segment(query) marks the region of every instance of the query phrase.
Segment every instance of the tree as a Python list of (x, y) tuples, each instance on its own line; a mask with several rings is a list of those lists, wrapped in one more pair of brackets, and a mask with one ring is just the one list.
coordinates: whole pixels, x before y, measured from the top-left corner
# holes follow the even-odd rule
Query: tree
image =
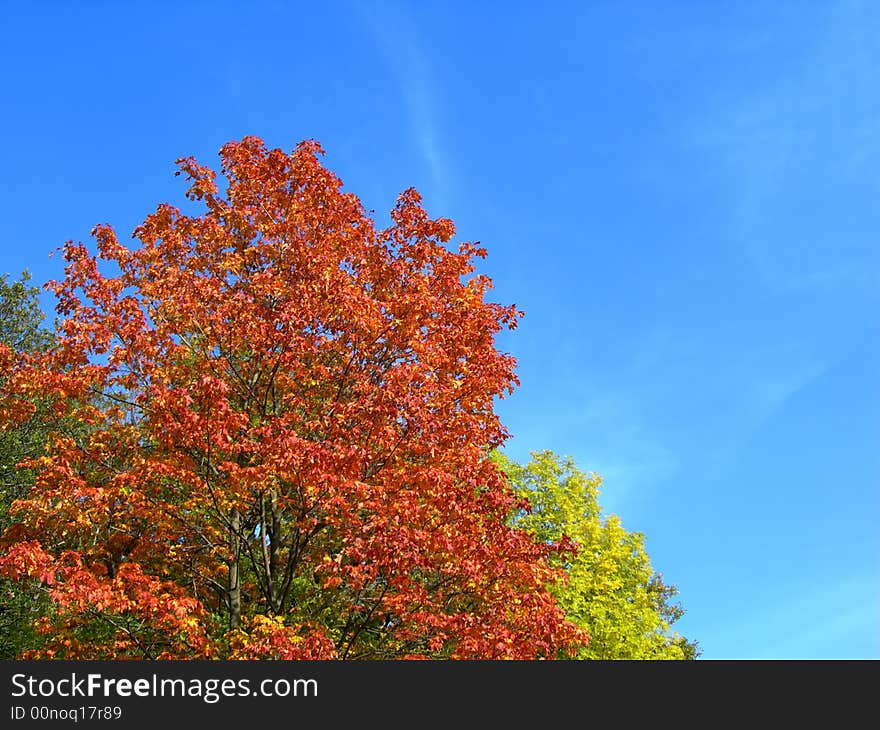
[[(29, 285), (30, 273), (24, 272), (19, 280), (9, 283), (8, 275), (0, 275), (0, 399), (5, 388), (6, 364), (17, 354), (44, 351), (51, 341), (51, 334), (41, 327), (43, 317), (38, 300), (39, 289)], [(18, 466), (22, 461), (39, 455), (44, 447), (50, 425), (38, 416), (21, 423), (14, 429), (0, 429), (0, 535), (13, 523), (9, 510), (14, 500), (25, 497), (34, 481), (31, 471)], [(0, 659), (10, 659), (38, 642), (31, 626), (47, 607), (44, 597), (38, 586), (31, 583), (0, 579)]]
[(516, 499), (497, 467), (482, 456), (507, 438), (493, 405), (516, 386), (513, 358), (495, 349), (495, 334), (516, 325), (520, 312), (485, 300), (491, 281), (473, 271), (484, 250), (467, 242), (451, 251), (452, 221), (428, 218), (414, 189), (399, 196), (389, 228), (377, 230), (360, 203), (321, 162), (318, 143), (303, 142), (289, 155), (249, 136), (220, 150), (225, 185), (192, 158), (177, 160), (191, 200), (203, 206), (200, 216), (163, 204), (137, 228), (135, 248), (122, 247), (110, 226), (96, 226), (97, 256), (72, 241), (64, 246), (65, 279), (52, 285), (61, 319), (55, 344), (42, 356), (14, 363), (2, 418), (9, 429), (27, 419), (34, 398), (47, 399), (53, 414), (86, 426), (79, 434), (53, 433), (44, 456), (30, 460), (39, 487), (13, 507), (20, 523), (8, 535), (0, 569), (13, 579), (35, 578), (47, 588), (54, 607), (39, 626), (47, 641), (36, 657), (526, 658), (566, 656), (584, 644), (584, 634), (564, 618), (550, 591), (560, 572), (548, 562), (557, 548), (507, 524)]
[[(10, 284), (7, 275), (0, 276), (0, 366), (0, 394), (7, 379), (4, 375), (13, 359), (19, 354), (35, 353), (44, 350), (51, 341), (51, 334), (41, 327), (43, 317), (37, 298), (39, 291), (36, 287), (29, 286), (30, 274), (25, 271), (19, 280)], [(45, 429), (38, 419), (18, 428), (0, 430), (0, 531), (9, 526), (8, 509), (12, 501), (22, 496), (27, 492), (30, 482), (27, 472), (15, 466), (24, 459), (38, 455), (45, 441)]]
[(624, 530), (619, 518), (614, 515), (603, 518), (599, 503), (601, 476), (580, 472), (570, 458), (560, 458), (549, 450), (532, 453), (532, 459), (525, 467), (498, 453), (491, 457), (507, 474), (516, 492), (528, 502), (528, 508), (514, 512), (513, 523), (549, 545), (571, 540), (577, 548), (573, 554), (558, 554), (553, 560), (566, 571), (566, 578), (556, 585), (555, 594), (567, 617), (590, 634), (589, 645), (581, 650), (580, 659), (693, 659), (700, 653), (697, 645), (669, 629), (683, 614), (682, 606), (670, 602), (677, 594), (676, 587), (664, 583), (660, 574), (654, 572), (644, 546), (644, 535)]

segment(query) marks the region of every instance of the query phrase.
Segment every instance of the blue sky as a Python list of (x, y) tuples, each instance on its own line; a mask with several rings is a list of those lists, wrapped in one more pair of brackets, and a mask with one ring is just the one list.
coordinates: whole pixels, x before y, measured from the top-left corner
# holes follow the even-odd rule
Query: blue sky
[(705, 658), (880, 658), (880, 418), (878, 319), (880, 206), (880, 7), (870, 2), (674, 2), (164, 3), (3, 3), (0, 48), (2, 168), (0, 274), (30, 269), (38, 283), (61, 275), (61, 261), (47, 254), (67, 239), (86, 241), (93, 224), (111, 223), (123, 238), (161, 201), (182, 202), (183, 183), (173, 177), (174, 158), (191, 154), (215, 166), (220, 145), (251, 133), (288, 150), (303, 138), (317, 138), (327, 150), (326, 164), (381, 217), (403, 188), (418, 187), (430, 212), (455, 219), (460, 240), (480, 240), (490, 253), (483, 270), (495, 280), (494, 298), (525, 310), (521, 326), (498, 343), (518, 358), (522, 386), (498, 408), (512, 435), (507, 453), (524, 460), (532, 450), (550, 448), (605, 476), (603, 505), (644, 534), (655, 568), (679, 588), (687, 614), (676, 627), (702, 645)]

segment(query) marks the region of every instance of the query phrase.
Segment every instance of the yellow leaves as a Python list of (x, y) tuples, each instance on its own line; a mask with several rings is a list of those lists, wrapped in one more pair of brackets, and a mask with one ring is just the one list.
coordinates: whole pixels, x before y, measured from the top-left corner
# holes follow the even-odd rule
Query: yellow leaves
[(589, 646), (582, 656), (586, 658), (615, 659), (653, 658), (656, 653), (672, 645), (673, 639), (666, 632), (668, 625), (664, 620), (665, 598), (654, 590), (654, 577), (641, 534), (627, 532), (616, 515), (602, 518), (598, 502), (601, 479), (598, 475), (581, 473), (570, 459), (561, 459), (550, 451), (532, 453), (532, 462), (525, 466), (518, 465), (498, 453), (491, 459), (503, 469), (517, 493), (528, 500), (532, 510), (513, 516), (514, 523), (545, 543), (558, 543), (568, 536), (578, 544), (575, 552), (563, 551), (553, 558), (553, 563), (565, 569), (568, 579), (557, 582), (553, 590), (568, 618), (589, 632), (592, 636)]

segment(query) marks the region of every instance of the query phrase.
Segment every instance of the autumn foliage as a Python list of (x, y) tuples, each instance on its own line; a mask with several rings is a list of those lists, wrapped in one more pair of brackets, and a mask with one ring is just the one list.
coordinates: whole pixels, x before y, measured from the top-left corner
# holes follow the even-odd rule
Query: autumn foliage
[(177, 161), (202, 214), (188, 215), (164, 203), (135, 230), (136, 246), (125, 248), (108, 225), (95, 227), (98, 256), (79, 243), (65, 245), (65, 279), (52, 284), (61, 318), (56, 343), (44, 353), (20, 355), (0, 346), (4, 368), (2, 428), (24, 423), (39, 400), (59, 422), (78, 425), (52, 433), (45, 455), (29, 462), (37, 474), (35, 488), (12, 506), (17, 522), (4, 535), (0, 573), (41, 584), (53, 603), (39, 627), (46, 641), (38, 656), (105, 658), (405, 658), (557, 658), (576, 652), (587, 637), (567, 621), (548, 590), (561, 578), (547, 557), (555, 549), (508, 525), (517, 499), (487, 453), (507, 438), (493, 405), (516, 385), (513, 359), (495, 348), (495, 335), (517, 323), (517, 309), (486, 301), (490, 280), (475, 273), (474, 260), (486, 254), (470, 243), (451, 250), (452, 221), (428, 218), (414, 189), (400, 195), (387, 228), (379, 231), (357, 198), (321, 163), (318, 143), (304, 142), (288, 155), (251, 136), (221, 149), (223, 183), (191, 157)]

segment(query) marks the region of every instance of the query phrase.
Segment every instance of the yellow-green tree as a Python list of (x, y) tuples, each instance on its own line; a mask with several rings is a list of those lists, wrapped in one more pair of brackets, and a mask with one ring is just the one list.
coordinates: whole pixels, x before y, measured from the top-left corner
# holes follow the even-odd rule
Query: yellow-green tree
[(665, 584), (652, 567), (641, 533), (626, 531), (616, 514), (604, 518), (598, 501), (602, 480), (598, 474), (581, 472), (571, 458), (564, 458), (546, 450), (533, 453), (531, 461), (523, 467), (498, 452), (491, 456), (506, 474), (518, 496), (528, 499), (529, 509), (520, 510), (512, 518), (513, 523), (546, 543), (575, 543), (573, 552), (560, 552), (556, 560), (566, 569), (567, 579), (555, 586), (555, 596), (570, 620), (588, 631), (592, 638), (579, 657), (585, 659), (694, 659), (699, 653), (698, 645), (671, 630), (671, 626), (683, 613), (681, 606), (670, 601), (677, 595), (677, 587)]

